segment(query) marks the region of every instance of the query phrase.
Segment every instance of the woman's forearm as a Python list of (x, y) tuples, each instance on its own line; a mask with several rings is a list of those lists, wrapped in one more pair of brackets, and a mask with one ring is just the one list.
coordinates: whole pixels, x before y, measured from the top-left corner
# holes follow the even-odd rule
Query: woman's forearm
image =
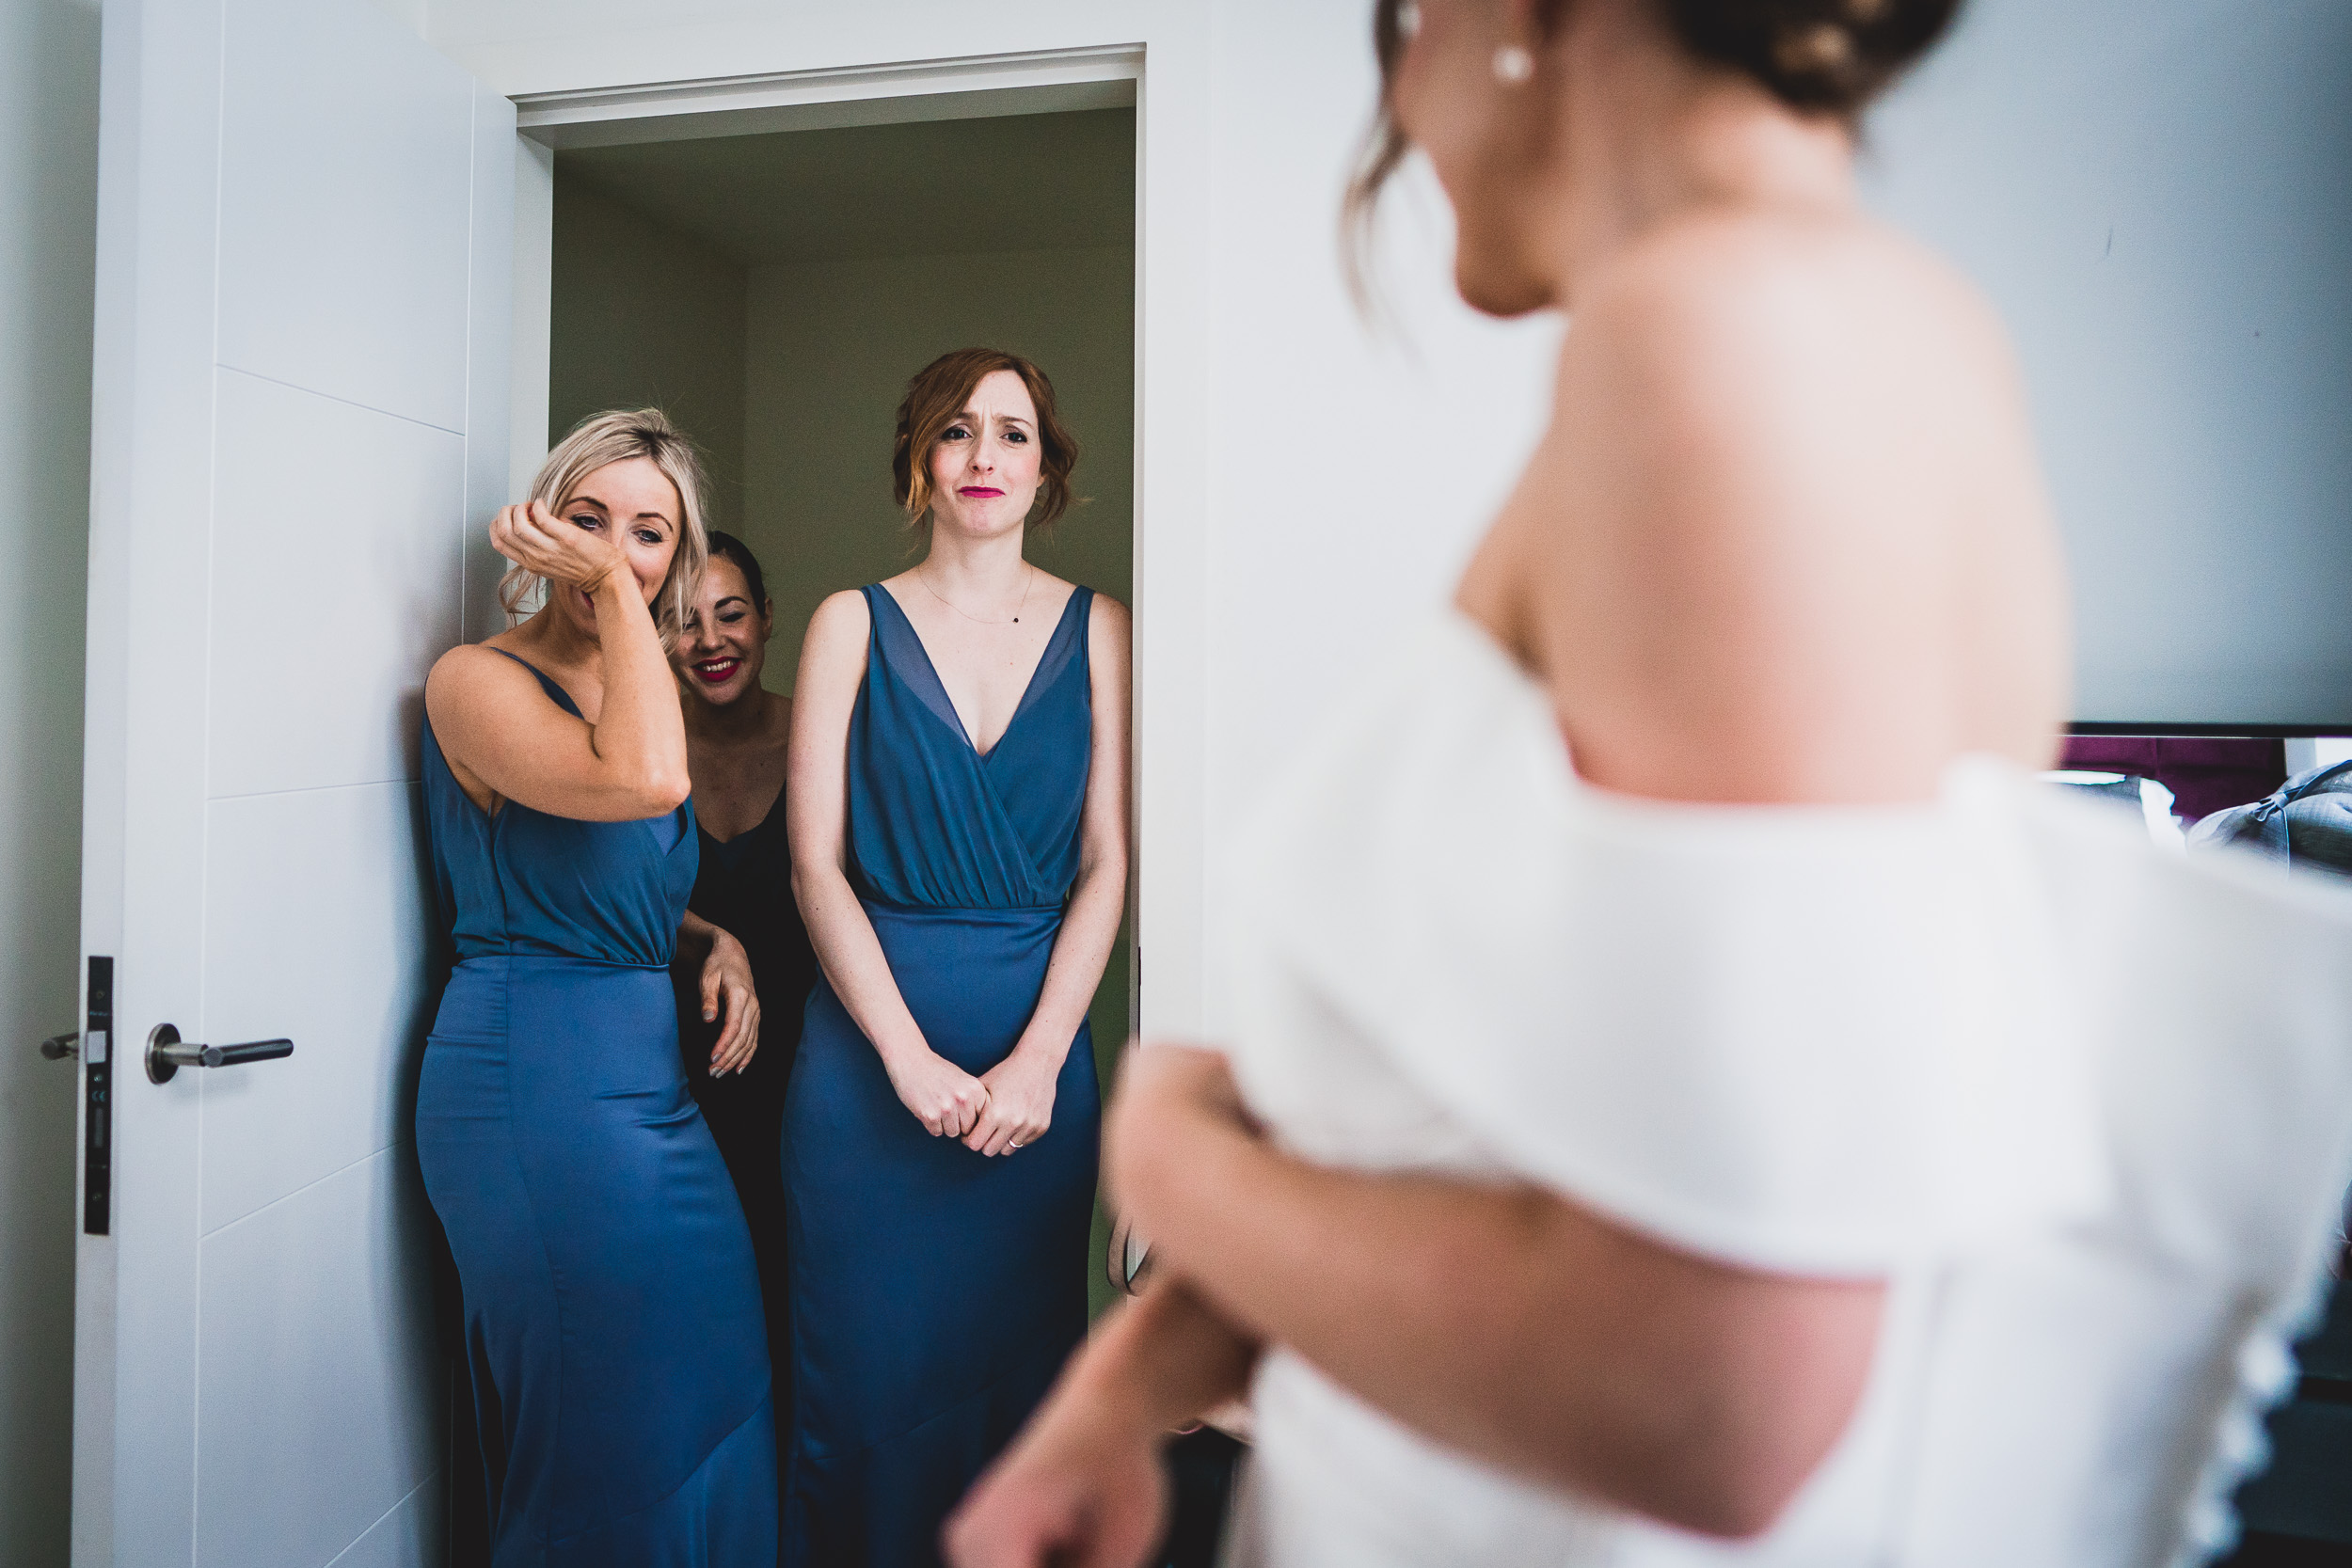
[(1192, 1290), (1169, 1280), (1115, 1309), (1092, 1334), (1067, 1375), (1068, 1397), (1113, 1413), (1122, 1428), (1157, 1433), (1173, 1430), (1246, 1393), (1258, 1347), (1218, 1315)]
[(709, 922), (690, 910), (682, 916), (674, 946), (673, 967), (690, 974), (697, 974), (708, 957), (713, 940), (719, 929)]
[(901, 1054), (930, 1049), (898, 987), (876, 933), (853, 888), (836, 865), (803, 863), (793, 866), (793, 890), (816, 956), (826, 979), (853, 1022), (886, 1062)]
[(683, 800), (691, 791), (683, 713), (676, 680), (636, 578), (627, 570), (615, 569), (594, 591), (604, 681), (603, 702), (596, 723), (590, 727), (590, 745), (597, 756), (630, 774), (632, 784), (651, 798)]
[(1100, 986), (1124, 911), (1126, 869), (1124, 862), (1106, 859), (1083, 867), (1075, 882), (1049, 958), (1046, 975), (1030, 1020), (1016, 1049), (1044, 1053), (1057, 1065), (1072, 1044)]

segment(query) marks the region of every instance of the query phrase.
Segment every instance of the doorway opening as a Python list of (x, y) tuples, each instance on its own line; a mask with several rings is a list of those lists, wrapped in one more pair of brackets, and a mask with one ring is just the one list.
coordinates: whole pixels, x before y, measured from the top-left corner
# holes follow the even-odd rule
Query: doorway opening
[[(912, 373), (950, 349), (986, 345), (1028, 356), (1046, 372), (1082, 454), (1073, 483), (1083, 500), (1028, 552), (1046, 570), (1135, 604), (1136, 110), (1121, 105), (571, 147), (554, 151), (544, 431), (517, 431), (518, 443), (554, 442), (584, 416), (612, 407), (660, 406), (704, 449), (711, 474), (711, 525), (741, 537), (761, 562), (776, 616), (764, 683), (789, 694), (808, 618), (827, 594), (892, 577), (913, 562), (914, 542), (892, 499), (889, 461), (897, 408)], [(1104, 1083), (1134, 1024), (1131, 911), (1089, 1011)], [(1089, 1279), (1098, 1310), (1110, 1296), (1102, 1259), (1108, 1234), (1098, 1213)]]

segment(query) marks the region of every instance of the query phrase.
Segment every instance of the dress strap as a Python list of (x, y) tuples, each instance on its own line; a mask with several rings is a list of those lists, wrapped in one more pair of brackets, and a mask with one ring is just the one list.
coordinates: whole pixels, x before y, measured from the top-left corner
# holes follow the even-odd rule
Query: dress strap
[(481, 645), (489, 651), (501, 655), (527, 669), (537, 678), (544, 691), (565, 711), (575, 717), (581, 717), (580, 711), (566, 690), (549, 676), (529, 661), (508, 651), (485, 643)]
[(867, 601), (871, 625), (868, 665), (889, 672), (930, 711), (959, 735), (965, 734), (963, 724), (910, 619), (888, 590), (878, 583), (866, 585), (860, 590)]
[[(1056, 689), (1067, 666), (1076, 660), (1082, 673), (1089, 668), (1090, 604), (1095, 592), (1088, 586), (1074, 586), (1055, 632), (1017, 705), (1012, 723), (1016, 721), (1047, 692)], [(1081, 702), (1090, 705), (1087, 683), (1081, 683)]]

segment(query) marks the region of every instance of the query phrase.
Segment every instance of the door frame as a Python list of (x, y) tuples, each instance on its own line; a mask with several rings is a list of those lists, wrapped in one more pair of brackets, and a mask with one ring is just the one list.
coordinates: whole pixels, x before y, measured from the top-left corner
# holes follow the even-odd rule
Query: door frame
[[(1133, 43), (861, 65), (646, 84), (596, 85), (517, 95), (511, 489), (519, 496), (548, 451), (554, 155), (560, 150), (795, 131), (1132, 106), (1136, 110), (1135, 333), (1134, 705), (1131, 754), (1135, 826), (1130, 894), (1130, 1019), (1143, 1036), (1199, 1036), (1203, 1013), (1205, 634), (1207, 583), (1205, 423), (1209, 354), (1205, 248), (1197, 236), (1208, 159), (1205, 94), (1154, 93), (1147, 45)], [(486, 596), (467, 606), (467, 636), (479, 638), (497, 626)], [(468, 567), (469, 590), (497, 577)], [(1152, 984), (1143, 985), (1145, 942), (1151, 943)]]

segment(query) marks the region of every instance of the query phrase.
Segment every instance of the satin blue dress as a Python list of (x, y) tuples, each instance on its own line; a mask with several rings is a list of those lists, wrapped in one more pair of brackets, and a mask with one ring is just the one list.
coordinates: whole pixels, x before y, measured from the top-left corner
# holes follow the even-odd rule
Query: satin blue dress
[[(785, 1561), (824, 1568), (930, 1568), (946, 1514), (1026, 1419), (1087, 1330), (1086, 1271), (1097, 1173), (1100, 1104), (1090, 1031), (1081, 1024), (1060, 1069), (1050, 1130), (1022, 1150), (991, 1160), (927, 1132), (898, 1098), (876, 1053), (821, 976), (808, 1001), (786, 1110), (785, 1154), (796, 1369), (785, 1530)], [(977, 1076), (1009, 1055), (1033, 1013), (1076, 871), (1092, 738), (1087, 588), (1073, 591), (1007, 732), (985, 757), (973, 747), (913, 626), (886, 589), (869, 585), (870, 650), (847, 743), (847, 843), (850, 876), (908, 1006), (933, 1051)]]
[[(457, 958), (423, 1056), (416, 1123), (419, 1162), (457, 1264), (497, 1568), (774, 1568), (778, 1556), (776, 1441), (760, 1291), (742, 1208), (682, 1073), (668, 964), (697, 865), (691, 805), (651, 820), (602, 824), (557, 817), (508, 800), (493, 817), (472, 803), (452, 775), (428, 721), (421, 743), (434, 873)], [(566, 692), (534, 670), (549, 700), (577, 715)]]

